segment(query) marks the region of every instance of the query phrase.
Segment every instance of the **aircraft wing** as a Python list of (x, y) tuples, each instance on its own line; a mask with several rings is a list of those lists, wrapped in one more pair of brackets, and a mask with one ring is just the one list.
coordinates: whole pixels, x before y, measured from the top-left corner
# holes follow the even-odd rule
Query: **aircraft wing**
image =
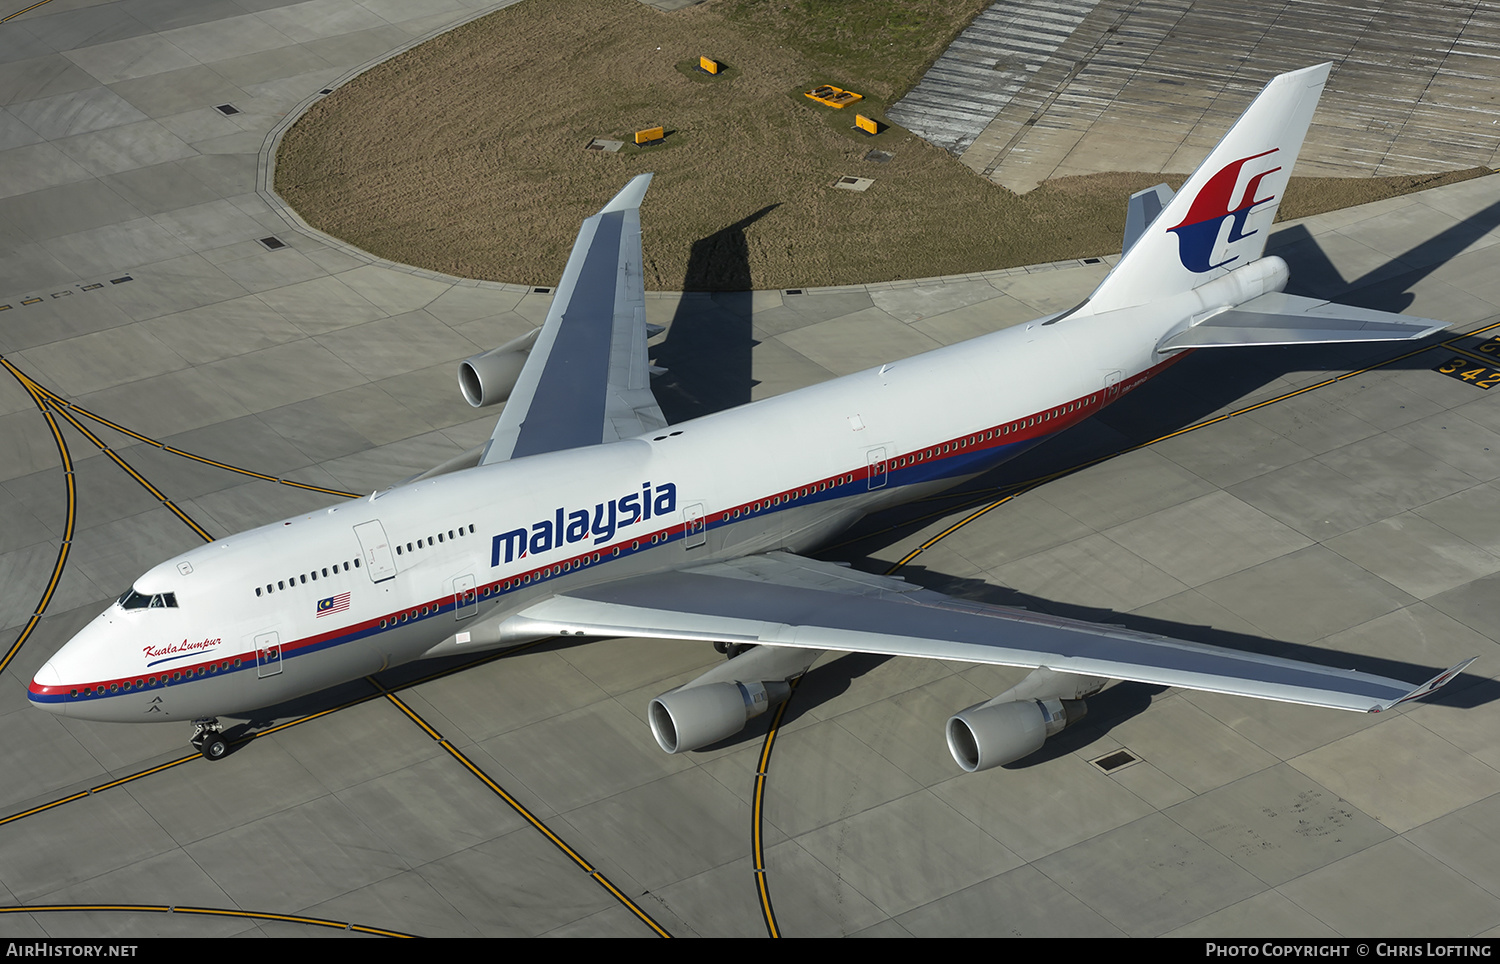
[(633, 437), (667, 424), (650, 389), (639, 205), (653, 175), (645, 174), (633, 178), (604, 208), (583, 223), (548, 314), (480, 460), (481, 464)]
[(527, 633), (596, 635), (694, 639), (1046, 668), (1062, 673), (1127, 680), (1364, 712), (1378, 712), (1437, 689), (1473, 661), (1466, 661), (1420, 686), (1359, 672), (1177, 640), (1152, 634), (953, 598), (905, 582), (780, 552), (682, 570), (646, 575), (565, 592), (531, 606), (506, 624)]

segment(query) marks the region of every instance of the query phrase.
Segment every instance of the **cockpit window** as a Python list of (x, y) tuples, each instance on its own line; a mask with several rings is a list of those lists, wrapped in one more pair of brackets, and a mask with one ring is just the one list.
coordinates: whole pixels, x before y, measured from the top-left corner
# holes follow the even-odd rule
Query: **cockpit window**
[(117, 601), (122, 608), (128, 610), (147, 608), (177, 608), (175, 593), (166, 593), (151, 595), (140, 594), (132, 588), (126, 591)]

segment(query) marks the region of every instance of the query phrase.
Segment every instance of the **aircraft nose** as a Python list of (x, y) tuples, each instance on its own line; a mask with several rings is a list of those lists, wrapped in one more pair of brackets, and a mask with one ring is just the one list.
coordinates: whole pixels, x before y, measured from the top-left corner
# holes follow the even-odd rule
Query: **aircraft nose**
[(52, 713), (66, 715), (68, 693), (61, 675), (50, 660), (37, 671), (28, 689), (28, 698), (34, 706)]

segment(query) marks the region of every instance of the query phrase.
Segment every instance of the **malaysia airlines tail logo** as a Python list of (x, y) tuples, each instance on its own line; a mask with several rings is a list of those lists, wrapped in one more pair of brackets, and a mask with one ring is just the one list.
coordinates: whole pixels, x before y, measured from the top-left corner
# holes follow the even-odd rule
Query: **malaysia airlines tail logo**
[[(1232, 199), (1244, 165), (1276, 153), (1280, 149), (1273, 149), (1231, 162), (1211, 177), (1194, 199), (1187, 216), (1180, 224), (1167, 230), (1178, 235), (1181, 263), (1192, 272), (1201, 273), (1229, 264), (1240, 257), (1227, 252), (1230, 245), (1259, 232), (1244, 230), (1250, 214), (1275, 199), (1276, 195), (1257, 198), (1263, 178), (1281, 170), (1280, 166), (1269, 167), (1250, 176), (1237, 203)], [(1220, 243), (1225, 220), (1230, 221), (1227, 237)], [(1216, 254), (1223, 258), (1215, 261)]]

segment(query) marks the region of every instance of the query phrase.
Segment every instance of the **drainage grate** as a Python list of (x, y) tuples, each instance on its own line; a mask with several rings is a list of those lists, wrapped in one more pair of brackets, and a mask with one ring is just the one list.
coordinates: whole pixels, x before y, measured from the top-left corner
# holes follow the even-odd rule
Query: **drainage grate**
[(1092, 265), (1101, 263), (1103, 259), (1099, 258), (1086, 258), (1082, 259), (1084, 264)]
[(1111, 773), (1140, 761), (1129, 751), (1122, 749), (1091, 761), (1091, 763), (1105, 773)]
[(542, 294), (550, 294), (553, 290), (549, 287), (533, 287), (533, 293)]
[(231, 104), (224, 104), (220, 105), (217, 105), (214, 109), (226, 116), (230, 116), (240, 113), (240, 110)]
[(803, 294), (803, 289), (786, 289), (785, 292), (786, 295), (799, 295)]
[(325, 88), (320, 91), (320, 94), (325, 95), (332, 93), (333, 88)]
[(267, 249), (272, 251), (287, 247), (287, 244), (275, 236), (270, 236), (257, 239), (260, 244)]
[(593, 138), (585, 147), (586, 150), (608, 152), (617, 152), (624, 146), (622, 141), (599, 138)]
[(133, 278), (127, 275), (119, 278), (111, 279), (110, 283), (118, 285), (119, 284), (131, 281)]
[(873, 179), (850, 176), (842, 176), (834, 184), (835, 187), (842, 189), (859, 192), (865, 191), (873, 183)]

